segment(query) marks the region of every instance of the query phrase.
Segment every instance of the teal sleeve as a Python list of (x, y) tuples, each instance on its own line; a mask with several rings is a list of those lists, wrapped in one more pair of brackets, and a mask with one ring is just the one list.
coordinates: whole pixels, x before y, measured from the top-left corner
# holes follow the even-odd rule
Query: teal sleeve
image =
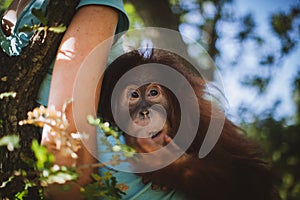
[(116, 33), (117, 34), (122, 32), (128, 30), (129, 26), (129, 20), (124, 8), (123, 0), (81, 0), (78, 5), (77, 8), (79, 8), (86, 5), (102, 5), (111, 7), (117, 9), (119, 14), (118, 23)]

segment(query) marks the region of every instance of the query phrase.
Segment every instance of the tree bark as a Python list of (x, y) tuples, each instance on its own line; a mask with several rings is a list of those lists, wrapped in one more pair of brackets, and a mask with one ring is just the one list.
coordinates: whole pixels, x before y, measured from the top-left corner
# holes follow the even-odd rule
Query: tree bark
[[(4, 147), (1, 147), (0, 152), (0, 174), (2, 173), (11, 172), (12, 170), (26, 167), (20, 158), (21, 153), (27, 156), (31, 156), (31, 143), (33, 138), (40, 138), (39, 129), (29, 126), (18, 126), (19, 121), (27, 118), (27, 112), (37, 106), (36, 99), (40, 84), (56, 54), (58, 46), (62, 37), (62, 34), (57, 34), (49, 31), (44, 42), (38, 41), (24, 48), (20, 56), (10, 57), (0, 49), (0, 93), (7, 92), (16, 92), (17, 94), (15, 98), (5, 98), (0, 101), (0, 119), (3, 121), (0, 125), (0, 137), (12, 134), (19, 135), (21, 139), (21, 148), (9, 153)], [(50, 0), (47, 8), (46, 15), (49, 22), (48, 26), (56, 26), (61, 24), (68, 25), (75, 12), (75, 9), (78, 3), (78, 0)]]

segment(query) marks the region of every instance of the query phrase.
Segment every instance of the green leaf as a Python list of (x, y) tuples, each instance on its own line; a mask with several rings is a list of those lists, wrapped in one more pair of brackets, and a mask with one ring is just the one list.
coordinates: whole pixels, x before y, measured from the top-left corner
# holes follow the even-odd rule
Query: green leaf
[(109, 199), (113, 200), (116, 199), (121, 199), (121, 194), (125, 194), (120, 188), (115, 177), (109, 172), (105, 172), (101, 178), (98, 174), (94, 174), (93, 173), (92, 178), (96, 181), (92, 183), (87, 185), (83, 188), (82, 187), (81, 191), (85, 199), (90, 200), (91, 200), (103, 197), (108, 197), (103, 199)]
[(101, 122), (101, 120), (97, 118), (95, 118), (91, 115), (88, 115), (87, 120), (90, 125), (93, 125), (98, 126)]
[(136, 152), (136, 151), (133, 147), (126, 145), (120, 145), (122, 150), (123, 155), (126, 157), (130, 158), (134, 156)]
[(36, 164), (37, 169), (41, 170), (45, 168), (49, 168), (51, 166), (55, 159), (53, 154), (49, 153), (46, 147), (40, 145), (37, 140), (34, 140), (32, 143), (32, 147), (31, 147), (35, 155), (36, 159), (37, 159)]
[(47, 30), (54, 32), (55, 33), (62, 33), (66, 31), (66, 26), (62, 24), (58, 25), (60, 26), (55, 27), (51, 27)]
[(2, 137), (0, 140), (0, 146), (7, 146), (7, 148), (9, 151), (13, 151), (15, 149), (13, 148), (18, 148), (20, 147), (19, 143), (20, 139), (19, 136), (15, 135), (9, 135)]
[(95, 173), (91, 174), (91, 176), (94, 180), (99, 182), (100, 180), (101, 182), (102, 178), (99, 174), (93, 174)]
[(15, 199), (22, 200), (23, 200), (25, 196), (26, 198), (28, 194), (28, 190), (24, 190), (20, 192), (19, 192), (15, 195)]

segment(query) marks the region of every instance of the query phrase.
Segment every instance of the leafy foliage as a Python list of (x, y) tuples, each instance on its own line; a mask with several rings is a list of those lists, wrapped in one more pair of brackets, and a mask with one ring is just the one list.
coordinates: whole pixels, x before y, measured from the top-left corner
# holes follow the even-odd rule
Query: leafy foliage
[[(32, 144), (32, 150), (35, 156), (35, 159), (30, 158), (26, 157), (21, 157), (28, 165), (32, 170), (29, 171), (20, 169), (15, 171), (11, 175), (5, 174), (1, 177), (0, 196), (1, 198), (16, 199), (26, 199), (30, 189), (35, 188), (39, 191), (39, 195), (42, 200), (43, 196), (43, 188), (49, 185), (54, 183), (63, 184), (69, 181), (77, 179), (78, 175), (75, 171), (75, 168), (68, 168), (63, 166), (53, 165), (54, 160), (54, 156), (50, 153), (49, 153), (45, 147), (39, 145), (39, 144), (35, 139)], [(10, 139), (10, 143), (15, 141), (16, 136), (6, 136), (3, 138), (7, 140)], [(18, 187), (11, 190), (14, 185), (15, 180), (18, 182)], [(19, 146), (19, 144), (16, 145)]]
[(131, 20), (130, 22), (130, 26), (132, 26), (129, 28), (134, 28), (139, 27), (144, 25), (143, 21), (137, 14), (134, 6), (130, 3), (126, 3), (124, 6), (125, 9), (127, 14)]
[(244, 41), (244, 40), (248, 39), (254, 34), (255, 36), (255, 29), (256, 25), (252, 15), (250, 14), (249, 14), (245, 16), (241, 19), (241, 25), (242, 25), (237, 37), (240, 41)]
[(299, 25), (300, 9), (298, 4), (295, 4), (295, 5), (291, 7), (290, 12), (288, 13), (281, 12), (275, 13), (271, 16), (271, 26), (275, 34), (280, 38), (281, 46), (281, 51), (283, 54), (287, 54), (295, 48), (298, 43), (298, 40), (296, 39), (299, 34)]
[(97, 127), (101, 128), (104, 133), (106, 137), (112, 136), (115, 140), (115, 144), (112, 146), (111, 144), (104, 141), (103, 141), (106, 146), (110, 148), (111, 151), (116, 152), (122, 152), (124, 156), (128, 158), (133, 157), (136, 152), (135, 149), (129, 146), (122, 143), (120, 139), (120, 137), (122, 134), (123, 133), (113, 128), (111, 128), (108, 122), (101, 122), (101, 120), (99, 118), (95, 119), (91, 116), (88, 116), (88, 122), (92, 125), (99, 126)]
[(121, 194), (125, 194), (124, 191), (127, 190), (127, 186), (124, 184), (117, 184), (117, 181), (113, 174), (109, 172), (105, 172), (103, 176), (101, 176), (97, 174), (93, 174), (92, 177), (95, 182), (86, 186), (86, 187), (82, 189), (82, 192), (85, 199), (89, 200), (93, 200), (100, 197), (106, 197), (109, 199), (114, 200), (121, 199)]
[(300, 198), (300, 175), (299, 171), (300, 163), (300, 147), (299, 149), (300, 139), (299, 132), (300, 128), (300, 124), (287, 125), (284, 120), (275, 121), (270, 115), (263, 119), (257, 119), (254, 123), (245, 125), (244, 126), (249, 135), (258, 140), (263, 144), (267, 153), (270, 157), (272, 164), (272, 168), (275, 173), (281, 178), (280, 183), (280, 194), (283, 199), (295, 199), (295, 200)]
[[(53, 154), (49, 152), (46, 147), (40, 145), (37, 140), (33, 140), (31, 148), (35, 157), (34, 159), (23, 156), (21, 159), (27, 164), (31, 170), (24, 170), (20, 169), (13, 172), (13, 174), (1, 174), (0, 179), (1, 183), (0, 190), (0, 198), (17, 199), (27, 199), (30, 189), (35, 188), (38, 193), (39, 198), (43, 199), (44, 197), (43, 189), (53, 184), (65, 184), (69, 181), (76, 181), (80, 177), (76, 169), (90, 167), (101, 167), (105, 166), (105, 163), (97, 163), (93, 165), (72, 167), (61, 166), (54, 164), (55, 158)], [(47, 108), (41, 106), (28, 113), (28, 119), (20, 122), (20, 125), (31, 124), (42, 127), (46, 124), (51, 126), (51, 132), (58, 132), (57, 140), (60, 144), (59, 149), (61, 151), (65, 151), (67, 155), (74, 155), (81, 146), (81, 144), (73, 141), (81, 138), (77, 136), (74, 138), (67, 133), (68, 123), (65, 113), (66, 103), (62, 112), (56, 111), (53, 107)], [(88, 199), (94, 199), (97, 197), (106, 197), (110, 199), (120, 199), (122, 195), (127, 188), (127, 186), (123, 184), (118, 184), (116, 179), (113, 174), (107, 172), (102, 176), (95, 174), (92, 175), (94, 182), (81, 188), (83, 195)], [(115, 151), (124, 151), (124, 155), (132, 157), (135, 153), (134, 149), (123, 144), (122, 144), (119, 138), (122, 134), (109, 127), (108, 123), (102, 123), (99, 119), (95, 119), (89, 116), (88, 120), (91, 124), (96, 125), (104, 131), (106, 136), (113, 136), (116, 140), (116, 144), (110, 148)], [(11, 135), (0, 138), (0, 146), (6, 146), (10, 151), (20, 147), (19, 143), (20, 141), (18, 136)], [(112, 162), (116, 164), (122, 161), (118, 158), (112, 158)], [(17, 188), (11, 189), (16, 180), (19, 183)], [(72, 156), (74, 160), (78, 156)]]
[(300, 86), (299, 81), (300, 75), (299, 71), (298, 74), (295, 78), (293, 86), (294, 87), (293, 92), (296, 111), (292, 118), (285, 118), (275, 119), (274, 117), (280, 103), (274, 104), (272, 108), (266, 110), (258, 115), (254, 114), (248, 107), (239, 116), (244, 117), (252, 114), (252, 123), (244, 119), (242, 125), (248, 135), (262, 144), (266, 153), (266, 156), (272, 165), (272, 169), (278, 177), (278, 183), (280, 194), (283, 200), (296, 200), (300, 198), (300, 175), (299, 171), (300, 165), (300, 120), (299, 122), (300, 100), (299, 96)]
[(244, 80), (240, 81), (246, 86), (248, 86), (255, 87), (259, 92), (261, 94), (265, 92), (270, 81), (271, 80), (270, 77), (253, 76), (247, 76), (249, 77), (245, 77)]
[(0, 15), (2, 16), (5, 10), (10, 4), (12, 1), (13, 0), (2, 0), (4, 1), (0, 1)]

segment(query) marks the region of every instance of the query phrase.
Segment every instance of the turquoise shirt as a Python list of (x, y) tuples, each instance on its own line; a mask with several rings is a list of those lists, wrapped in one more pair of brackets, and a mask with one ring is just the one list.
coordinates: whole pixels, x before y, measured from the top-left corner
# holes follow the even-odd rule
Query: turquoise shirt
[[(184, 194), (178, 191), (173, 190), (166, 192), (159, 190), (161, 189), (153, 190), (151, 188), (151, 182), (145, 185), (142, 181), (141, 177), (129, 172), (133, 167), (129, 163), (125, 162), (121, 162), (119, 165), (115, 166), (114, 165), (115, 169), (123, 169), (128, 172), (123, 172), (120, 170), (116, 172), (115, 171), (111, 171), (116, 178), (119, 183), (124, 183), (128, 186), (128, 190), (125, 191), (127, 195), (123, 195), (121, 199), (128, 200), (182, 200), (187, 199)], [(98, 157), (99, 161), (103, 163), (107, 163), (111, 160), (112, 156), (119, 155), (122, 161), (125, 158), (120, 154), (115, 152), (111, 152), (108, 147), (106, 143), (108, 139), (109, 145), (114, 145), (115, 141), (113, 137), (106, 138), (102, 130), (98, 128), (97, 132), (98, 152)], [(100, 168), (99, 173), (101, 174), (109, 170), (106, 168)], [(121, 142), (125, 143), (124, 138), (120, 137)]]

